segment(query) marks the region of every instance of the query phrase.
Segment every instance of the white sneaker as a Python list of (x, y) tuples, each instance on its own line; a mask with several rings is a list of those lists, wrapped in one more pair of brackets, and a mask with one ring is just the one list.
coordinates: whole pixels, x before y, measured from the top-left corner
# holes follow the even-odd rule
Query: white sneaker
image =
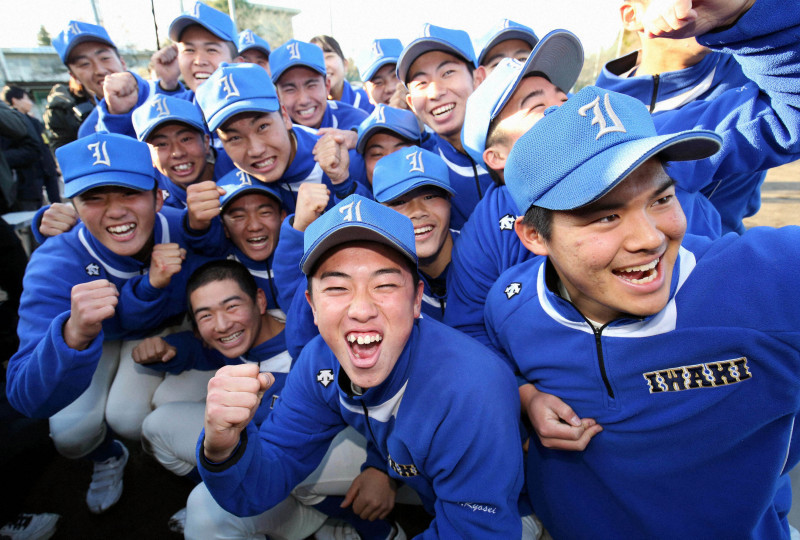
[(23, 513), (18, 515), (15, 520), (8, 523), (0, 529), (0, 538), (12, 540), (46, 540), (51, 538), (55, 534), (60, 515), (52, 513), (31, 514), (27, 513)]
[(182, 535), (184, 533), (186, 521), (187, 513), (186, 507), (184, 507), (169, 518), (168, 525), (169, 530)]
[(90, 485), (86, 498), (87, 505), (92, 513), (98, 514), (104, 512), (118, 501), (122, 494), (124, 469), (129, 457), (129, 450), (119, 441), (114, 442), (120, 445), (123, 451), (121, 456), (110, 458), (102, 462), (95, 462)]
[(314, 533), (314, 538), (317, 540), (361, 540), (361, 537), (355, 529), (349, 524), (339, 520), (329, 519)]

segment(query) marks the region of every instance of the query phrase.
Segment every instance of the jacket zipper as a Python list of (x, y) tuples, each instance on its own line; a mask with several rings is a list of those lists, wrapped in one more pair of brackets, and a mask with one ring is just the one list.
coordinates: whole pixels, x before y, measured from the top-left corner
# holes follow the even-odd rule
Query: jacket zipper
[(659, 73), (653, 76), (654, 87), (653, 88), (653, 92), (649, 109), (649, 113), (653, 113), (657, 103), (657, 97), (660, 79)]
[(600, 371), (605, 386), (609, 397), (614, 399), (614, 393), (607, 375), (605, 365), (603, 352), (601, 338), (602, 331), (606, 328), (607, 324), (602, 326), (598, 329), (593, 324), (589, 323), (594, 333)]
[(478, 176), (477, 167), (474, 161), (472, 161), (472, 165), (474, 178), (479, 198), (479, 201), (483, 196)]
[(361, 405), (365, 416), (365, 421), (374, 445), (376, 449), (380, 452), (384, 459), (387, 459), (387, 457), (383, 455), (378, 444), (377, 440), (371, 427), (371, 424), (367, 406), (363, 400), (360, 400)]

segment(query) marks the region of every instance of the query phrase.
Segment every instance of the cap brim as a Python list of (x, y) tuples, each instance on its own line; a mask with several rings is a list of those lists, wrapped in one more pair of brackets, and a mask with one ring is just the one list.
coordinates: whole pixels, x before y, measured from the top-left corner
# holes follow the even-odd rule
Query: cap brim
[(214, 28), (203, 21), (190, 15), (184, 14), (177, 17), (170, 25), (168, 33), (170, 39), (176, 43), (180, 41), (180, 36), (187, 27), (193, 25), (199, 25), (217, 37), (225, 41), (230, 41), (230, 37), (220, 34), (219, 30)]
[(412, 142), (419, 142), (421, 137), (420, 133), (411, 133), (395, 125), (387, 124), (373, 124), (358, 135), (356, 150), (358, 153), (363, 155), (366, 149), (366, 146), (370, 138), (375, 134), (382, 131), (391, 133), (405, 140)]
[(407, 79), (408, 71), (415, 60), (425, 53), (433, 51), (442, 51), (453, 55), (461, 59), (467, 63), (473, 63), (465, 58), (461, 51), (449, 43), (438, 38), (430, 37), (425, 37), (411, 43), (402, 53), (397, 62), (397, 72), (398, 78), (403, 84), (407, 84)]
[(383, 67), (389, 64), (397, 64), (399, 58), (393, 57), (383, 57), (368, 67), (369, 68), (360, 74), (362, 81), (366, 82), (370, 81), (377, 71)]
[(184, 116), (166, 116), (164, 117), (160, 117), (155, 121), (149, 124), (141, 134), (137, 133), (137, 138), (141, 141), (146, 142), (148, 137), (152, 134), (153, 131), (166, 124), (171, 123), (180, 123), (204, 133), (205, 133), (205, 124), (199, 124), (188, 119)]
[(583, 48), (579, 39), (569, 31), (557, 30), (549, 33), (541, 39), (534, 49), (524, 65), (520, 79), (534, 72), (543, 72), (553, 84), (563, 91), (568, 93), (580, 75), (584, 61)]
[(328, 231), (325, 235), (319, 238), (303, 257), (300, 262), (303, 273), (308, 275), (322, 255), (336, 246), (350, 242), (361, 241), (377, 242), (399, 251), (416, 265), (418, 261), (416, 254), (404, 249), (402, 242), (383, 231), (379, 231), (369, 224), (362, 222), (342, 222)]
[(260, 45), (255, 44), (250, 46), (249, 46), (242, 49), (238, 51), (239, 55), (247, 51), (254, 50), (256, 50), (260, 52), (266, 56), (269, 57), (271, 51), (268, 50), (264, 47)]
[(379, 194), (375, 192), (375, 199), (379, 202), (383, 203), (391, 201), (420, 187), (429, 186), (437, 187), (446, 191), (452, 195), (456, 195), (455, 190), (448, 184), (434, 178), (420, 177), (415, 178), (400, 182), (383, 191)]
[(501, 42), (516, 39), (521, 40), (529, 44), (533, 50), (539, 40), (530, 33), (515, 27), (511, 27), (500, 32), (488, 43), (483, 48), (478, 59), (478, 64), (482, 65), (486, 56), (491, 49)]
[(298, 61), (283, 68), (276, 72), (272, 72), (272, 80), (274, 84), (277, 84), (280, 77), (289, 70), (298, 67), (304, 67), (313, 71), (325, 77), (326, 77), (326, 73), (320, 70), (319, 66), (316, 66), (310, 63), (301, 61)]
[(231, 103), (220, 109), (207, 119), (207, 124), (210, 131), (213, 132), (234, 115), (246, 112), (260, 112), (269, 113), (278, 111), (281, 107), (277, 98), (258, 98), (256, 99), (245, 99)]
[[(283, 203), (279, 195), (264, 186), (253, 185), (247, 188), (243, 188), (235, 192), (231, 198), (226, 200), (221, 206), (221, 211), (223, 212), (235, 201), (242, 196), (255, 193), (266, 195), (276, 200), (282, 208), (283, 207)], [(218, 185), (218, 187), (225, 189), (226, 185)]]
[(140, 191), (147, 191), (151, 190), (155, 187), (156, 183), (155, 177), (141, 174), (122, 171), (101, 171), (65, 183), (64, 192), (64, 196), (68, 198), (72, 198), (94, 188), (106, 186), (114, 186), (134, 189)]
[(116, 50), (115, 44), (105, 38), (92, 34), (87, 33), (75, 37), (70, 43), (64, 53), (63, 60), (64, 65), (68, 65), (70, 57), (72, 51), (77, 45), (88, 42), (98, 42), (107, 45)]
[(694, 130), (671, 134), (651, 137), (623, 143), (609, 148), (591, 159), (588, 167), (581, 164), (537, 200), (533, 205), (553, 210), (569, 210), (581, 207), (600, 199), (643, 163), (652, 157), (659, 155), (666, 161), (688, 161), (706, 158), (716, 153), (721, 147), (721, 139), (715, 132)]

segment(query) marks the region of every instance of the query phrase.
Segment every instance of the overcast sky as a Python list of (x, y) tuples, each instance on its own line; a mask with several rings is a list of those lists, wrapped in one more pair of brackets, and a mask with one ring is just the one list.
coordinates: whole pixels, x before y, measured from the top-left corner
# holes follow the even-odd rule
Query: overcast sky
[[(405, 44), (416, 37), (426, 22), (442, 26), (466, 30), (474, 39), (481, 36), (500, 19), (508, 18), (532, 27), (540, 37), (555, 28), (566, 28), (581, 37), (588, 55), (613, 43), (619, 31), (618, 0), (505, 0), (486, 3), (475, 0), (404, 0), (395, 2), (359, 0), (280, 0), (273, 2), (253, 2), (270, 5), (290, 7), (302, 11), (293, 20), (294, 34), (297, 39), (307, 39), (319, 33), (331, 34), (340, 42), (346, 55), (354, 57), (375, 38), (397, 37)], [(53, 37), (72, 19), (94, 22), (90, 0), (0, 0), (3, 15), (0, 19), (0, 47), (35, 47), (39, 27), (43, 24)], [(156, 41), (150, 0), (97, 0), (103, 21), (112, 38), (120, 46), (130, 45), (143, 49), (154, 49)], [(153, 0), (160, 35), (164, 40), (170, 21), (180, 13), (181, 0)], [(184, 7), (191, 6), (191, 0), (183, 0)]]

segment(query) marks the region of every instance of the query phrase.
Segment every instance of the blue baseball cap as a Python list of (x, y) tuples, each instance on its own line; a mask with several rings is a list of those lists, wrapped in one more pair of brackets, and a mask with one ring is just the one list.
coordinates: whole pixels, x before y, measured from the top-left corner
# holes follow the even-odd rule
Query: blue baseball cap
[(306, 67), (319, 73), (325, 78), (327, 72), (324, 58), (324, 54), (321, 48), (313, 44), (292, 39), (274, 50), (270, 59), (270, 65), (272, 72), (272, 81), (276, 83), (282, 74), (289, 69), (298, 66)]
[(51, 42), (65, 66), (72, 50), (76, 45), (86, 42), (99, 42), (110, 46), (115, 49), (117, 48), (109, 36), (105, 28), (101, 26), (83, 22), (71, 20), (68, 24), (67, 28), (60, 32)]
[(259, 51), (268, 57), (270, 56), (271, 50), (268, 42), (253, 32), (252, 30), (247, 29), (238, 34), (238, 51), (240, 55), (245, 51), (254, 49)]
[(133, 126), (139, 140), (145, 142), (152, 132), (165, 123), (172, 123), (176, 122), (185, 124), (205, 134), (205, 123), (201, 112), (197, 105), (190, 101), (160, 94), (155, 95), (133, 111), (132, 116)]
[(104, 186), (118, 186), (143, 191), (152, 190), (155, 186), (154, 170), (147, 145), (131, 137), (103, 132), (99, 132), (76, 140), (61, 147), (56, 150), (56, 157), (61, 169), (65, 186), (64, 196), (71, 198), (93, 188)]
[(323, 214), (308, 226), (304, 234), (304, 253), (300, 263), (301, 270), (308, 275), (322, 256), (330, 249), (347, 242), (360, 241), (378, 242), (396, 250), (417, 265), (418, 261), (415, 246), (415, 240), (413, 224), (409, 218), (390, 208), (362, 196), (353, 194), (348, 197)]
[(371, 80), (377, 71), (387, 64), (397, 64), (399, 57), (403, 50), (403, 45), (399, 39), (391, 38), (386, 39), (374, 39), (370, 48), (359, 60), (358, 65), (363, 67), (358, 71), (362, 81), (366, 82)]
[(539, 40), (533, 30), (527, 26), (521, 24), (507, 19), (502, 19), (498, 24), (494, 26), (478, 41), (480, 50), (477, 60), (478, 65), (483, 65), (487, 54), (493, 47), (502, 42), (513, 39), (517, 39), (528, 43), (533, 50)]
[(589, 85), (570, 98), (562, 106), (549, 108), (542, 119), (517, 141), (510, 152), (505, 168), (505, 182), (518, 208), (524, 212), (534, 205), (553, 210), (570, 210), (586, 205), (602, 197), (649, 158), (658, 155), (666, 161), (685, 161), (702, 159), (717, 153), (723, 140), (713, 131), (694, 130), (658, 135), (647, 107), (637, 99)]
[(181, 35), (186, 28), (196, 24), (201, 26), (222, 40), (237, 43), (237, 30), (234, 21), (226, 14), (198, 1), (193, 6), (190, 10), (186, 11), (173, 20), (169, 28), (168, 34), (171, 40), (179, 43)]
[(392, 107), (382, 104), (378, 104), (370, 115), (362, 121), (358, 128), (358, 136), (356, 148), (357, 152), (363, 155), (368, 141), (376, 132), (387, 131), (395, 134), (399, 137), (420, 144), (422, 135), (417, 118), (411, 111)]
[(577, 36), (567, 30), (554, 30), (543, 37), (535, 47), (524, 64), (514, 59), (503, 59), (476, 90), (468, 97), (461, 137), (463, 146), (467, 154), (477, 163), (484, 164), (483, 155), (490, 124), (499, 114), (523, 79), (531, 73), (541, 72), (556, 86), (566, 92), (575, 84), (583, 66), (583, 48)]
[(275, 199), (281, 207), (283, 206), (281, 198), (277, 191), (243, 171), (235, 168), (217, 181), (217, 185), (227, 191), (220, 199), (221, 211), (225, 212), (226, 208), (236, 199), (241, 196), (250, 193), (258, 193), (265, 194)]
[(221, 63), (205, 83), (198, 87), (196, 91), (196, 99), (204, 114), (209, 130), (213, 132), (228, 119), (234, 115), (245, 112), (274, 112), (279, 110), (280, 106), (275, 88), (267, 71), (255, 64), (245, 63)]
[(443, 189), (452, 195), (456, 194), (449, 181), (449, 169), (440, 156), (417, 146), (410, 146), (396, 151), (381, 158), (377, 163), (374, 170), (372, 187), (375, 198), (378, 202), (385, 203), (393, 200), (421, 186), (433, 186)]
[(423, 54), (432, 51), (443, 51), (457, 56), (473, 66), (477, 67), (474, 50), (471, 39), (465, 31), (445, 28), (429, 24), (424, 25), (421, 37), (417, 38), (404, 48), (397, 62), (397, 78), (406, 85), (408, 71), (415, 60)]

